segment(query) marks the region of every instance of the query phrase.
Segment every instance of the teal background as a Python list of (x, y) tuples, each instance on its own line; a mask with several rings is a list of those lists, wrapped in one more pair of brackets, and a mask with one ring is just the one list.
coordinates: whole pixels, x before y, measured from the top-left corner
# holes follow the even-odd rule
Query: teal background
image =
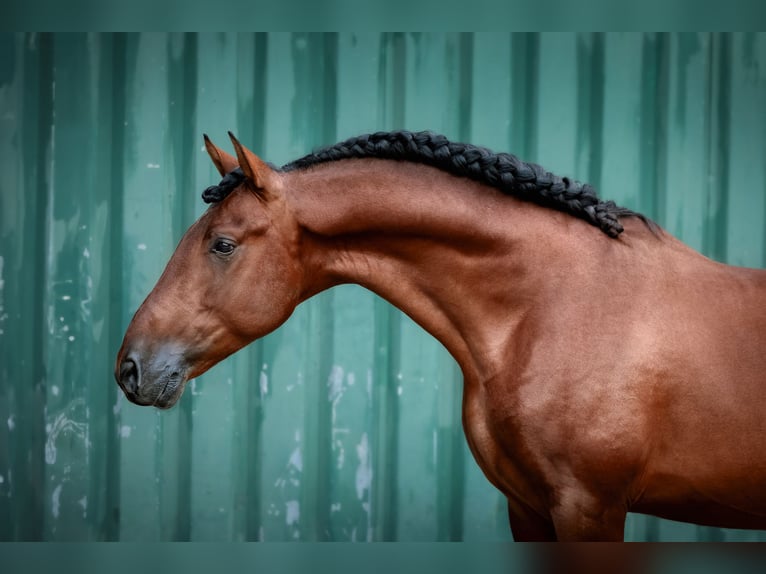
[(266, 31), (270, 30), (372, 32), (391, 30), (404, 31), (594, 31), (601, 30), (624, 31), (660, 30), (665, 31), (762, 31), (766, 22), (766, 4), (761, 0), (643, 0), (639, 2), (627, 0), (473, 0), (469, 3), (459, 0), (279, 0), (219, 0), (215, 2), (200, 0), (23, 0), (4, 0), (0, 5), (0, 30), (15, 31), (175, 31)]
[[(460, 375), (445, 349), (404, 316), (360, 287), (339, 287), (305, 303), (282, 329), (245, 349), (190, 384), (179, 406), (168, 412), (140, 408), (125, 402), (112, 379), (113, 358), (132, 314), (154, 284), (184, 229), (205, 209), (199, 192), (219, 179), (202, 148), (202, 131), (226, 148), (227, 129), (267, 160), (280, 165), (315, 148), (358, 133), (382, 129), (430, 129), (541, 163), (550, 170), (593, 183), (607, 197), (649, 215), (687, 243), (716, 259), (763, 268), (766, 254), (766, 34), (351, 33), (175, 34), (0, 34), (0, 540), (362, 541), (510, 540), (504, 501), (484, 478), (466, 449), (459, 418)], [(713, 529), (631, 515), (625, 533), (630, 540), (762, 540), (764, 533)]]

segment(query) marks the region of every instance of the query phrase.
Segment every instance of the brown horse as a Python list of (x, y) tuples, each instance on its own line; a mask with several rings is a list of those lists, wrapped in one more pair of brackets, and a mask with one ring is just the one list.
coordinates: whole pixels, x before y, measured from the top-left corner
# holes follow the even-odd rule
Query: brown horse
[(268, 165), (232, 138), (237, 158), (204, 141), (223, 180), (202, 194), (213, 205), (186, 232), (158, 282), (134, 316), (117, 357), (115, 377), (128, 398), (136, 404), (168, 408), (178, 400), (187, 381), (284, 322), (300, 302), (341, 283), (359, 283), (397, 306), (445, 345), (464, 374), (463, 425), (473, 455), (489, 480), (507, 497), (511, 529), (516, 540), (622, 540), (627, 511), (722, 527), (766, 529), (766, 271), (731, 267), (706, 259), (635, 212), (599, 200), (589, 186), (548, 173), (538, 166), (428, 133), (394, 132), (357, 137), (277, 169)]

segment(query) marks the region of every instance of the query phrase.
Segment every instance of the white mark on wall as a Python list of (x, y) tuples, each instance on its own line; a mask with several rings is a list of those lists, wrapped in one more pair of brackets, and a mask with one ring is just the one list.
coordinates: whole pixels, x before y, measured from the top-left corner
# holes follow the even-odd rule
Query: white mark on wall
[(301, 444), (301, 429), (296, 429), (293, 436), (296, 443), (290, 453), (283, 472), (276, 480), (274, 485), (279, 491), (280, 502), (270, 503), (267, 512), (267, 516), (279, 517), (283, 507), (285, 514), (285, 524), (292, 529), (291, 536), (297, 540), (300, 536), (300, 531), (297, 527), (300, 519), (300, 487), (303, 468), (303, 456)]
[(285, 502), (286, 508), (286, 518), (285, 516), (286, 524), (289, 526), (299, 523), (300, 513), (300, 505), (298, 500), (290, 500)]
[(367, 433), (363, 433), (359, 444), (357, 445), (356, 450), (359, 462), (356, 473), (355, 482), (357, 497), (360, 501), (365, 499), (365, 494), (369, 492), (372, 480), (372, 470), (369, 443)]
[(373, 378), (371, 369), (368, 369), (367, 372), (367, 382), (366, 380), (368, 400), (372, 400)]
[(15, 428), (15, 415), (10, 415), (7, 420), (7, 424), (9, 431), (13, 431)]
[(0, 474), (0, 485), (4, 483), (4, 478), (2, 474)]
[(127, 425), (122, 425), (120, 429), (120, 434), (121, 438), (129, 438), (131, 434), (131, 427)]
[(83, 251), (83, 257), (87, 259), (91, 258), (90, 257), (90, 253), (87, 247), (85, 247)]
[(303, 383), (303, 374), (299, 371), (296, 375), (295, 384), (290, 384), (286, 386), (287, 391), (291, 391), (297, 386), (301, 386)]
[(152, 163), (147, 163), (146, 166), (149, 169), (158, 169), (160, 168), (160, 164)]
[(90, 315), (90, 304), (92, 300), (93, 283), (91, 277), (87, 275), (85, 288), (86, 294), (85, 298), (80, 301), (80, 309), (82, 318), (85, 323)]
[(342, 367), (338, 365), (333, 365), (327, 382), (328, 390), (328, 397), (331, 402), (333, 402), (333, 407), (343, 394), (344, 386), (343, 382), (344, 376), (344, 371)]
[(438, 455), (437, 457), (438, 449), (438, 434), (435, 428), (432, 435), (433, 453), (432, 455), (434, 467), (436, 467), (438, 462)]
[(82, 498), (78, 500), (78, 504), (82, 507), (83, 511), (83, 515), (82, 513), (83, 518), (85, 518), (87, 514), (87, 495), (82, 497)]
[(337, 421), (337, 411), (339, 403), (347, 387), (344, 385), (344, 381), (354, 380), (353, 373), (350, 373), (346, 376), (342, 367), (338, 365), (333, 365), (327, 382), (328, 392), (328, 399), (331, 403), (332, 439), (332, 449), (337, 452), (337, 468), (342, 470), (345, 459), (345, 448), (340, 436), (349, 434), (348, 428), (340, 428), (335, 426)]
[(267, 373), (263, 369), (260, 373), (259, 380), (260, 396), (262, 399), (268, 394), (269, 386), (269, 382)]
[(63, 484), (59, 484), (54, 490), (52, 494), (52, 505), (51, 509), (53, 517), (57, 519), (59, 517), (60, 507), (60, 496)]
[[(335, 439), (333, 443), (333, 448), (338, 451), (337, 462), (337, 467), (339, 470), (342, 469), (345, 461), (345, 449), (343, 443), (343, 441), (339, 439)], [(333, 429), (333, 435), (338, 432), (342, 430), (347, 433), (349, 429)]]
[(292, 466), (294, 468), (299, 472), (302, 472), (302, 455), (301, 451), (300, 446), (297, 446), (291, 454), (289, 459), (288, 466)]
[(71, 296), (69, 295), (64, 295), (60, 298), (64, 301), (68, 301), (71, 300)]
[(80, 398), (73, 401), (60, 413), (56, 416), (53, 422), (46, 424), (46, 428), (47, 436), (45, 446), (45, 460), (47, 464), (55, 464), (57, 456), (57, 448), (56, 444), (59, 437), (63, 434), (72, 434), (84, 440), (87, 448), (87, 424), (76, 421), (66, 416), (80, 406), (84, 406), (84, 399)]
[(53, 385), (51, 389), (52, 393), (54, 396), (58, 396), (60, 391), (59, 390), (58, 386), (54, 385)]
[(362, 509), (366, 512), (367, 516), (367, 523), (366, 542), (373, 542), (373, 535), (374, 529), (372, 523), (370, 509), (370, 502), (366, 502), (362, 504)]
[(137, 249), (142, 251), (146, 251), (147, 249), (147, 245), (144, 243), (140, 243), (137, 245)]
[(268, 508), (267, 511), (267, 515), (270, 516), (279, 516), (280, 512), (274, 503), (272, 503), (274, 502), (270, 503)]

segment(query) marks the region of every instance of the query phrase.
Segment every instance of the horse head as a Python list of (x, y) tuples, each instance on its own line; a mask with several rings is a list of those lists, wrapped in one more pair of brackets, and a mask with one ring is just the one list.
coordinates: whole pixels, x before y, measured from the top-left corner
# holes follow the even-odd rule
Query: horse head
[(188, 380), (198, 376), (223, 359), (257, 338), (275, 329), (289, 317), (299, 301), (302, 271), (297, 261), (298, 228), (288, 209), (283, 192), (283, 174), (272, 168), (243, 146), (230, 133), (237, 157), (227, 154), (205, 137), (206, 148), (217, 169), (227, 182), (226, 197), (207, 192), (212, 205), (185, 233), (156, 285), (135, 314), (127, 330), (116, 360), (115, 378), (129, 400), (137, 404), (169, 408), (179, 399)]

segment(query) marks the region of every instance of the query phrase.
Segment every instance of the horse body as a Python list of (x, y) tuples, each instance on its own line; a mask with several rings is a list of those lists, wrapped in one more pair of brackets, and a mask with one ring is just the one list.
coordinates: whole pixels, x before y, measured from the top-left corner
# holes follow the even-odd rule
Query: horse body
[[(522, 527), (542, 515), (539, 529), (529, 534), (534, 537), (551, 535), (549, 508), (578, 514), (581, 521), (573, 534), (580, 539), (622, 538), (625, 511), (645, 512), (672, 519), (734, 527), (763, 528), (766, 524), (766, 500), (762, 486), (766, 481), (763, 371), (766, 363), (758, 352), (764, 341), (753, 334), (766, 330), (764, 291), (753, 293), (756, 281), (741, 281), (748, 273), (725, 269), (676, 246), (666, 237), (654, 249), (654, 257), (639, 268), (611, 269), (623, 278), (602, 288), (590, 288), (586, 297), (561, 298), (530, 320), (531, 329), (517, 333), (518, 341), (529, 341), (529, 347), (510, 354), (505, 377), (497, 379), (487, 403), (512, 402), (504, 411), (489, 417), (498, 422), (493, 441), (502, 445), (508, 462), (519, 460), (519, 451), (534, 461), (519, 474), (536, 477), (543, 486), (532, 517), (522, 521)], [(554, 517), (555, 534), (562, 537), (563, 529)], [(536, 500), (523, 492), (522, 501)], [(477, 417), (488, 416), (477, 409)]]
[(131, 322), (117, 360), (116, 377), (130, 399), (139, 404), (173, 405), (186, 381), (287, 319), (297, 303), (340, 283), (358, 283), (387, 299), (441, 341), (458, 362), (464, 375), (463, 424), (470, 449), (488, 479), (508, 497), (511, 528), (517, 540), (622, 539), (626, 511), (645, 512), (672, 519), (743, 528), (766, 528), (766, 380), (766, 272), (726, 266), (709, 260), (639, 219), (626, 219), (626, 232), (612, 240), (584, 221), (504, 194), (494, 188), (426, 165), (383, 159), (344, 159), (293, 171), (273, 171), (235, 141), (237, 159), (208, 144), (208, 149), (222, 176), (240, 166), (248, 181), (209, 210), (188, 230), (157, 286)]

